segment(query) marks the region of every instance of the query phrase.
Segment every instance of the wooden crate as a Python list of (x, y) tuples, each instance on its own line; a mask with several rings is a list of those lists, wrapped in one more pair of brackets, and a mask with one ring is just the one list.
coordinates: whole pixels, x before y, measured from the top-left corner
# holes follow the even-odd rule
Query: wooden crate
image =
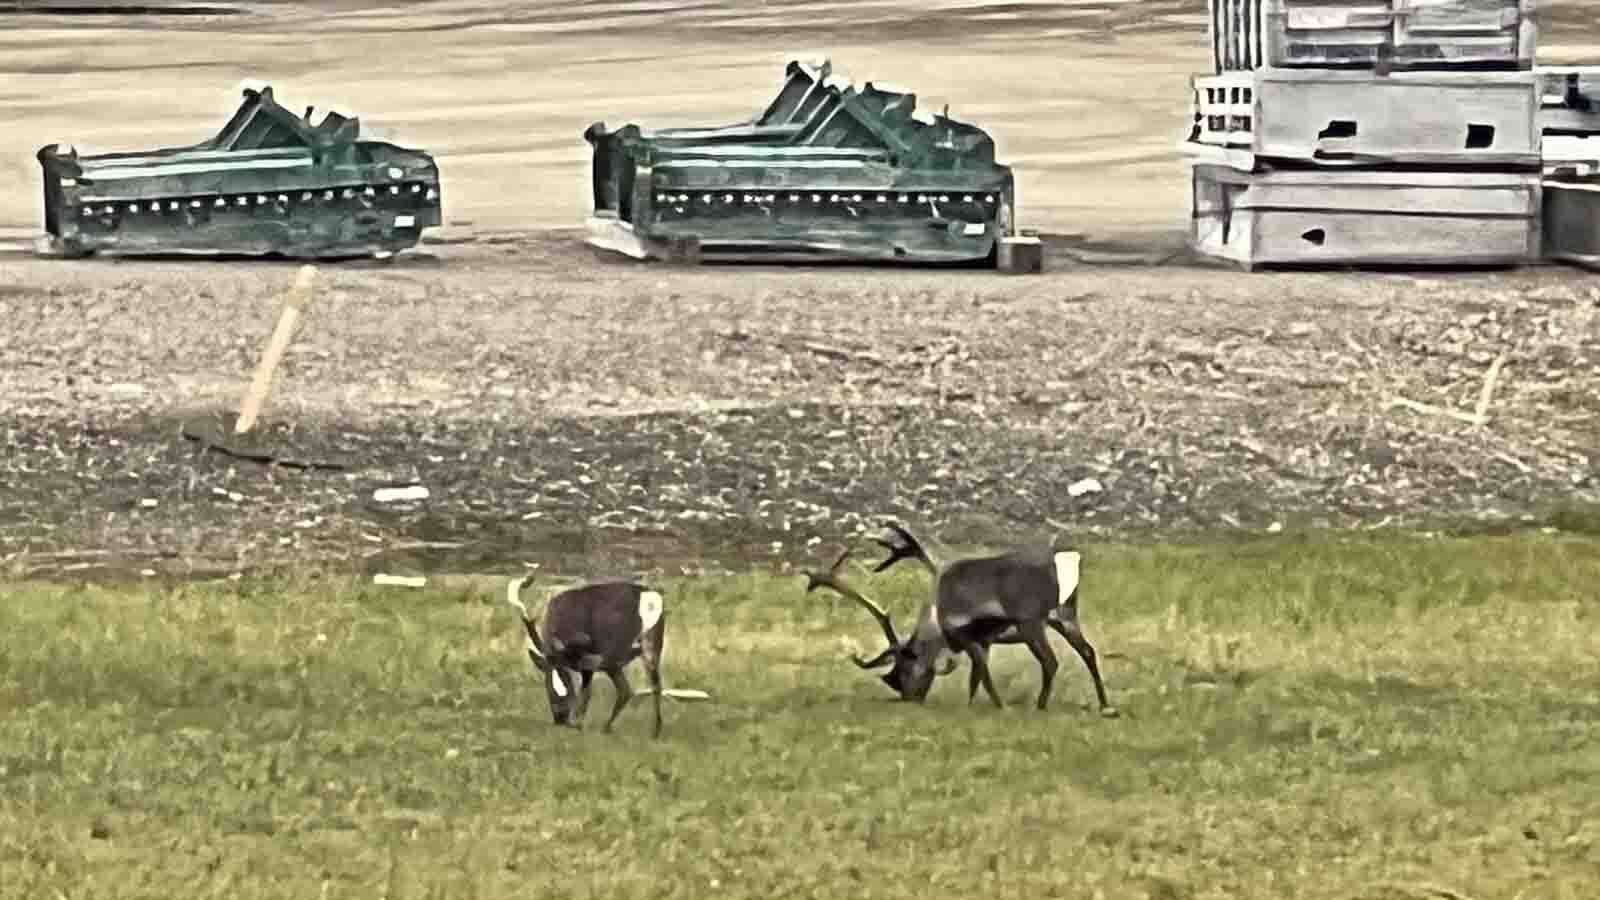
[(1540, 162), (1540, 78), (1533, 72), (1406, 72), (1383, 76), (1361, 71), (1279, 69), (1196, 77), (1192, 84), (1192, 141), (1241, 149), (1265, 157), (1339, 165), (1369, 165), (1386, 162), (1433, 164), (1476, 164), (1536, 168)]
[(1539, 113), (1539, 127), (1546, 136), (1600, 135), (1600, 66), (1539, 66), (1534, 70), (1540, 82), (1541, 102)]
[(1580, 264), (1587, 268), (1600, 268), (1600, 179), (1592, 176), (1585, 178), (1546, 178), (1543, 183), (1542, 223), (1543, 255), (1547, 258)]
[(1523, 70), (1532, 68), (1536, 47), (1535, 0), (1245, 0), (1208, 0), (1215, 72), (1244, 71), (1265, 67), (1371, 67), (1381, 62), (1397, 69), (1495, 66)]
[(1480, 173), (1342, 169), (1244, 172), (1209, 160), (1209, 149), (1197, 149), (1191, 158), (1193, 199), (1190, 245), (1195, 251), (1250, 267), (1272, 264), (1351, 265), (1372, 264), (1488, 265), (1528, 263), (1540, 256), (1540, 177), (1538, 173)]
[(1600, 175), (1600, 133), (1588, 135), (1543, 135), (1543, 160), (1542, 171), (1548, 177), (1576, 178)]

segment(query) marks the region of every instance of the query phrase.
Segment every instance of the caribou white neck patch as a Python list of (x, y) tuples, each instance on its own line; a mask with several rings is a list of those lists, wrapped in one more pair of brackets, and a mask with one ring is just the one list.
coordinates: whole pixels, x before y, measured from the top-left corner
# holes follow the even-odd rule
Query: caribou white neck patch
[(568, 697), (568, 689), (559, 671), (552, 669), (548, 675), (553, 689), (556, 695), (563, 698)]
[(1068, 602), (1079, 583), (1081, 558), (1080, 553), (1072, 551), (1064, 551), (1055, 554), (1053, 558), (1058, 582), (1058, 606), (1064, 605)]
[(652, 590), (646, 590), (640, 593), (638, 611), (641, 622), (641, 631), (647, 631), (655, 626), (662, 616), (664, 605), (663, 597), (660, 593)]

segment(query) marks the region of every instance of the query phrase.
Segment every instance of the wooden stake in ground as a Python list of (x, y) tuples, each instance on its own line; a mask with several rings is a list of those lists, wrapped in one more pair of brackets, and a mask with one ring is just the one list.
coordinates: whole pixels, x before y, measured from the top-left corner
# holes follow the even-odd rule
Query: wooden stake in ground
[(1475, 424), (1477, 428), (1482, 428), (1487, 422), (1487, 416), (1497, 382), (1506, 359), (1506, 354), (1503, 350), (1495, 359), (1487, 372), (1474, 413)]
[(304, 305), (310, 294), (317, 271), (314, 266), (305, 265), (300, 268), (295, 282), (285, 300), (275, 329), (256, 368), (252, 382), (241, 403), (234, 429), (235, 434), (247, 433), (254, 425), (270, 388), (273, 376), (287, 347)]

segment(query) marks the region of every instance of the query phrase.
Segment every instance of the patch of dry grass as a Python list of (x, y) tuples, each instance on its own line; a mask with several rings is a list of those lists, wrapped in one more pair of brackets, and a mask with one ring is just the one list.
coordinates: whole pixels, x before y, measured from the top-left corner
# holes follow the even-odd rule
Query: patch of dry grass
[[(0, 896), (497, 897), (1047, 896), (1201, 898), (1589, 897), (1600, 878), (1600, 639), (1594, 629), (1600, 542), (1534, 535), (1461, 539), (1289, 539), (1214, 548), (1109, 548), (1092, 555), (1083, 593), (1087, 631), (1099, 647), (1119, 721), (1093, 716), (1087, 676), (1066, 656), (1050, 712), (1031, 710), (1037, 670), (1020, 648), (995, 651), (997, 682), (1012, 708), (966, 707), (963, 673), (942, 681), (925, 707), (904, 707), (842, 657), (846, 641), (872, 648), (876, 630), (860, 612), (828, 594), (801, 595), (801, 579), (756, 575), (669, 581), (668, 684), (713, 690), (714, 704), (670, 705), (665, 739), (651, 743), (645, 709), (629, 709), (614, 736), (552, 729), (510, 612), (492, 590), (394, 591), (329, 579), (116, 589), (19, 583), (9, 588), (0, 624)], [(925, 595), (925, 578), (899, 573), (863, 581), (903, 619)], [(609, 711), (610, 691), (599, 688), (590, 720)]]

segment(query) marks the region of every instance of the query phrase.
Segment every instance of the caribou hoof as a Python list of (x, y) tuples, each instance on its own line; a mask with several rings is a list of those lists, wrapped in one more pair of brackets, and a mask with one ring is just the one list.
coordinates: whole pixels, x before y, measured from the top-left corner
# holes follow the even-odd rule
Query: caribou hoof
[(1101, 707), (1100, 714), (1103, 718), (1112, 719), (1120, 718), (1121, 714), (1117, 708), (1109, 706)]

